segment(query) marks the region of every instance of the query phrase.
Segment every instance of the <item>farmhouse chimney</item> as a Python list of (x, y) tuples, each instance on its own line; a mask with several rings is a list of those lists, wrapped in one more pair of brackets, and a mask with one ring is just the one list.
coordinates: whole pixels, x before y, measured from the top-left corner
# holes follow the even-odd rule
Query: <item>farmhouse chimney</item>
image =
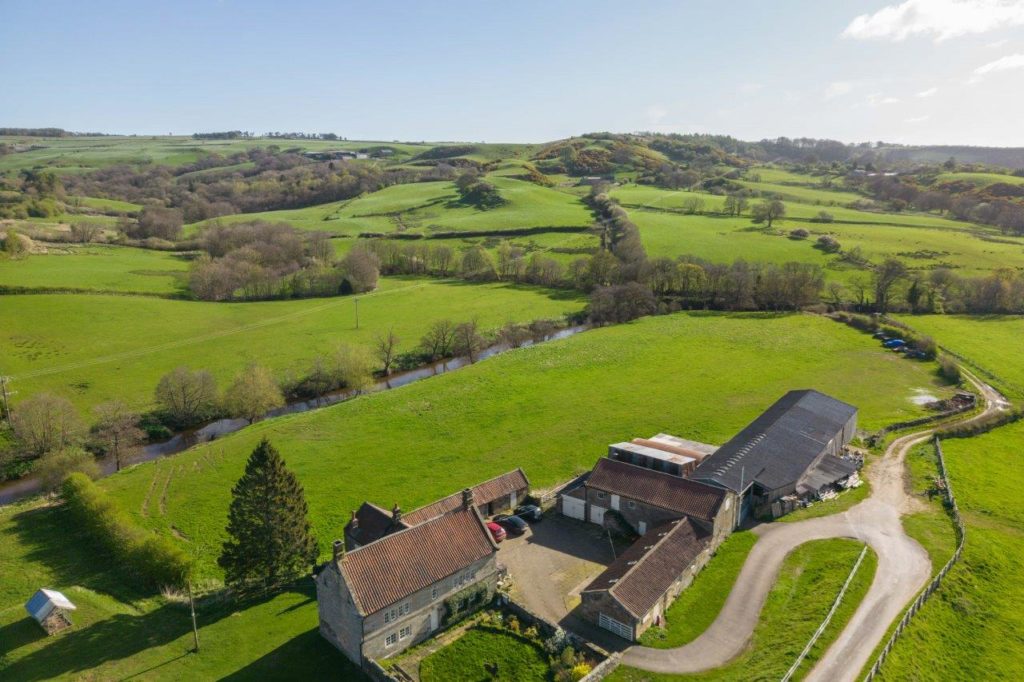
[(356, 511), (352, 509), (351, 515), (350, 526), (352, 530), (358, 529), (359, 523)]
[(473, 503), (473, 496), (472, 492), (470, 488), (465, 488), (462, 492), (462, 504), (463, 508), (468, 510), (472, 507)]
[(401, 522), (402, 516), (402, 512), (399, 505), (396, 502), (393, 507), (392, 512), (393, 524), (397, 525)]
[(337, 562), (343, 558), (345, 550), (343, 541), (339, 540), (335, 540), (333, 544), (333, 553), (334, 561)]

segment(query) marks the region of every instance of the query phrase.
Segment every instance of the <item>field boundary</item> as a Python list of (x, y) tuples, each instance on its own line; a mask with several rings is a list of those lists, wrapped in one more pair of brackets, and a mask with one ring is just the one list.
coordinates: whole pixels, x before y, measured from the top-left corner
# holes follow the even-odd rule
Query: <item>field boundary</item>
[(934, 441), (940, 475), (945, 485), (945, 497), (955, 524), (957, 536), (957, 547), (953, 555), (908, 608), (890, 636), (886, 644), (864, 678), (862, 682), (872, 682), (880, 672), (885, 660), (914, 616), (935, 591), (937, 591), (946, 575), (960, 559), (966, 542), (966, 528), (959, 511), (955, 496), (949, 481), (941, 444), (941, 438), (936, 434)]
[(830, 610), (797, 658), (782, 679), (782, 682), (789, 682), (831, 621), (841, 602), (850, 584), (856, 575), (868, 550), (868, 546), (865, 544), (858, 558), (837, 595)]

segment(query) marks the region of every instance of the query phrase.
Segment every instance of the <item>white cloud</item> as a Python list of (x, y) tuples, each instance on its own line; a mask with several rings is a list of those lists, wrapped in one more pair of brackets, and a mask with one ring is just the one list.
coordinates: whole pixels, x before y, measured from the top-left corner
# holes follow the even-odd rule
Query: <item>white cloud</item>
[(667, 109), (660, 105), (652, 105), (647, 108), (647, 114), (650, 121), (655, 124), (660, 122), (667, 117), (669, 113)]
[(932, 35), (937, 42), (964, 35), (984, 33), (997, 29), (1024, 24), (1024, 0), (907, 0), (899, 4), (886, 6), (872, 14), (865, 14), (855, 17), (842, 33), (841, 37), (862, 40), (880, 40), (901, 41), (912, 35)]
[(905, 123), (913, 124), (922, 123), (927, 121), (931, 118), (930, 115), (921, 115), (923, 116), (913, 117), (905, 119)]
[(737, 87), (738, 92), (744, 94), (752, 94), (762, 90), (764, 87), (764, 85), (760, 83), (742, 83)]
[(992, 49), (996, 49), (1002, 47), (1008, 43), (1008, 39), (1000, 39), (986, 44), (985, 47)]
[(825, 89), (824, 96), (827, 100), (850, 93), (855, 87), (854, 83), (847, 81), (836, 81), (829, 84)]
[(930, 97), (934, 95), (938, 92), (938, 87), (932, 87), (925, 90), (916, 93), (916, 97), (921, 98), (925, 98)]
[(889, 96), (885, 96), (879, 92), (867, 94), (867, 102), (869, 106), (875, 106), (895, 104), (901, 101), (897, 98)]
[(1024, 54), (1019, 53), (1005, 56), (974, 69), (972, 77), (970, 82), (977, 82), (983, 77), (991, 73), (1017, 69), (1024, 69)]

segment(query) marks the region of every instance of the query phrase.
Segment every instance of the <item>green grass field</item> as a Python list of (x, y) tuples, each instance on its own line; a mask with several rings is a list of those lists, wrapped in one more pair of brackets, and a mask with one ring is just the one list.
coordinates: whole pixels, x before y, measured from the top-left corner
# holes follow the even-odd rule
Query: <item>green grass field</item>
[(755, 535), (747, 531), (739, 531), (730, 536), (717, 550), (711, 562), (678, 597), (665, 612), (666, 628), (651, 627), (642, 635), (640, 643), (645, 646), (664, 649), (679, 647), (694, 640), (708, 628), (718, 615), (733, 587), (747, 557), (757, 540)]
[(948, 575), (941, 588), (921, 609), (882, 668), (883, 679), (896, 680), (1005, 679), (1014, 680), (1024, 677), (1024, 591), (1019, 578), (1024, 572), (1024, 505), (1016, 484), (1021, 467), (1021, 444), (1024, 440), (1024, 423), (1019, 422), (975, 438), (946, 440), (943, 444), (950, 480), (967, 527), (967, 539), (963, 558)]
[[(526, 321), (542, 318), (558, 318), (583, 306), (576, 294), (500, 284), (481, 285), (409, 278), (384, 278), (376, 292), (358, 297), (359, 329), (355, 329), (355, 297), (248, 303), (215, 303), (128, 296), (74, 295), (0, 296), (0, 354), (20, 400), (42, 390), (66, 395), (83, 410), (114, 397), (142, 410), (151, 406), (156, 383), (163, 374), (180, 365), (209, 369), (223, 385), (250, 361), (266, 365), (282, 379), (291, 372), (300, 376), (318, 352), (329, 352), (342, 342), (370, 346), (376, 335), (392, 327), (400, 338), (399, 351), (412, 351), (432, 321), (444, 318), (460, 321), (476, 318), (484, 329), (498, 328), (507, 320)], [(59, 256), (27, 258), (27, 265)]]
[(35, 254), (16, 260), (0, 259), (0, 286), (21, 287), (32, 289), (68, 289), (170, 295), (182, 293), (189, 265), (189, 256), (173, 253), (117, 246), (91, 245), (87, 246), (61, 245), (47, 247), (47, 254)]
[[(861, 542), (845, 539), (830, 539), (807, 542), (796, 549), (785, 559), (776, 583), (770, 591), (748, 649), (726, 666), (710, 671), (689, 675), (658, 674), (627, 667), (619, 667), (606, 679), (616, 682), (665, 682), (681, 680), (724, 681), (778, 680), (784, 675), (827, 614), (863, 548)], [(846, 594), (843, 602), (807, 660), (798, 671), (795, 679), (799, 679), (808, 672), (816, 659), (840, 633), (869, 587), (874, 575), (877, 559), (873, 551), (869, 550)]]
[[(225, 222), (252, 220), (285, 221), (300, 229), (328, 231), (334, 234), (356, 236), (362, 233), (389, 233), (398, 232), (427, 235), (444, 232), (516, 230), (550, 227), (587, 227), (593, 222), (590, 211), (572, 194), (507, 177), (489, 176), (488, 180), (494, 184), (507, 203), (494, 209), (482, 210), (459, 203), (454, 184), (449, 182), (428, 182), (396, 185), (346, 201), (298, 209), (234, 215), (219, 219)], [(196, 231), (201, 224), (189, 226), (189, 231)]]
[(679, 314), (591, 331), (570, 339), (505, 354), (465, 370), (314, 412), (270, 420), (163, 461), (142, 465), (103, 481), (142, 523), (165, 533), (173, 526), (188, 540), (187, 549), (199, 560), (201, 574), (215, 578), (220, 574), (214, 562), (221, 541), (230, 488), (240, 473), (245, 459), (259, 438), (270, 437), (305, 485), (313, 522), (323, 549), (340, 533), (341, 520), (365, 499), (396, 501), (410, 508), (521, 465), (537, 488), (549, 486), (591, 465), (609, 443), (634, 435), (665, 431), (720, 444), (789, 388), (815, 387), (861, 407), (860, 423), (866, 430), (922, 413), (909, 399), (917, 386), (937, 390), (931, 365), (905, 362), (883, 351), (864, 335), (821, 318), (810, 316)]
[(1000, 183), (1012, 184), (1016, 185), (1020, 184), (1024, 184), (1024, 177), (1014, 175), (995, 173), (967, 172), (951, 172), (938, 175), (936, 179), (936, 183), (963, 182), (967, 182), (980, 187), (986, 187), (993, 184)]
[(930, 315), (926, 316), (904, 316), (899, 319), (911, 327), (936, 339), (939, 343), (1002, 378), (1002, 382), (1001, 389), (1013, 398), (1024, 398), (1024, 358), (1020, 351), (1020, 341), (1024, 336), (1024, 316), (996, 316)]
[[(552, 678), (552, 672), (547, 660), (547, 655), (540, 647), (511, 635), (473, 627), (451, 644), (428, 656), (421, 662), (419, 671), (421, 682), (477, 682), (481, 680), (490, 680), (504, 682), (549, 682)], [(491, 674), (485, 666), (497, 666), (497, 675)]]
[[(0, 680), (218, 679), (234, 680), (279, 679), (283, 669), (298, 678), (315, 680), (362, 679), (358, 672), (317, 631), (315, 592), (311, 580), (272, 598), (240, 605), (201, 600), (197, 605), (201, 652), (192, 654), (193, 638), (187, 605), (141, 594), (126, 586), (123, 575), (99, 549), (83, 542), (70, 528), (65, 510), (39, 500), (0, 509)], [(79, 608), (72, 614), (74, 629), (50, 638), (26, 613), (22, 604), (40, 587), (58, 588)]]

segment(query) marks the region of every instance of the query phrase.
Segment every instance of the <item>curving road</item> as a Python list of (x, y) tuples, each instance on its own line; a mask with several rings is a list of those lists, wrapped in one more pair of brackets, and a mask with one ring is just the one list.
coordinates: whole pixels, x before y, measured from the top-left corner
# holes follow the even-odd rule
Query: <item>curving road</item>
[[(690, 673), (720, 667), (743, 652), (750, 639), (767, 596), (778, 575), (784, 558), (797, 546), (811, 540), (841, 537), (856, 538), (871, 546), (878, 556), (878, 567), (869, 591), (840, 635), (804, 679), (811, 681), (838, 681), (855, 680), (892, 623), (930, 578), (931, 563), (927, 552), (904, 531), (899, 517), (914, 510), (918, 503), (905, 491), (904, 456), (913, 446), (932, 437), (933, 428), (896, 438), (879, 461), (868, 468), (866, 475), (871, 485), (871, 497), (843, 513), (792, 523), (765, 524), (754, 529), (758, 539), (718, 617), (702, 635), (689, 644), (671, 650), (633, 646), (623, 653), (622, 664), (660, 673)], [(995, 389), (964, 373), (982, 394), (986, 408), (965, 423), (1008, 408), (1008, 402)]]

